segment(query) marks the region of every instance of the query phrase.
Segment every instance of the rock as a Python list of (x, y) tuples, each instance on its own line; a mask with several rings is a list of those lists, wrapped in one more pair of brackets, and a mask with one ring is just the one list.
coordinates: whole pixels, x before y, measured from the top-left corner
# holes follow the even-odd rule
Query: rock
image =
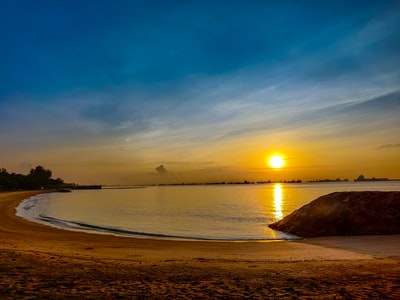
[(270, 228), (296, 235), (302, 237), (337, 236), (362, 235), (377, 235), (400, 234), (400, 192), (385, 192), (369, 191), (367, 192), (337, 192), (322, 196), (304, 206), (277, 222), (269, 225)]

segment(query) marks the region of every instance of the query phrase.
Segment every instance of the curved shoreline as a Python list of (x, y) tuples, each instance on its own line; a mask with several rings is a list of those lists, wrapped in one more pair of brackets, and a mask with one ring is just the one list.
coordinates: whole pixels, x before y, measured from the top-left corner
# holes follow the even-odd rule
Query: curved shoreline
[[(220, 242), (258, 242), (281, 241), (285, 240), (290, 241), (303, 239), (299, 237), (287, 235), (288, 238), (279, 238), (278, 236), (269, 239), (251, 238), (246, 239), (244, 238), (231, 239), (227, 238), (215, 238), (199, 237), (185, 236), (171, 235), (159, 233), (144, 232), (122, 229), (115, 227), (111, 227), (103, 226), (77, 221), (54, 218), (55, 217), (48, 216), (42, 213), (32, 215), (28, 215), (23, 211), (27, 210), (29, 211), (32, 206), (35, 206), (37, 201), (41, 199), (34, 199), (35, 195), (24, 200), (16, 207), (16, 215), (27, 221), (65, 230), (93, 234), (111, 235), (115, 236), (136, 238), (143, 239), (154, 239), (176, 241), (197, 241)], [(26, 200), (32, 200), (32, 203)]]
[[(339, 249), (348, 247), (348, 240), (381, 240), (385, 239), (400, 240), (400, 235), (390, 236), (345, 237), (322, 238), (291, 241), (282, 240), (260, 241), (242, 241), (238, 242), (226, 241), (177, 240), (133, 237), (91, 233), (62, 229), (29, 221), (15, 215), (15, 209), (23, 200), (42, 192), (39, 191), (29, 191), (27, 192), (14, 192), (0, 193), (0, 234), (9, 242), (0, 244), (0, 250), (6, 244), (25, 250), (40, 250), (46, 252), (56, 252), (61, 251), (66, 254), (68, 249), (77, 253), (84, 248), (91, 247), (98, 256), (124, 258), (131, 251), (136, 253), (140, 250), (142, 258), (159, 258), (184, 257), (189, 259), (200, 256), (215, 257), (223, 256), (230, 259), (240, 258), (257, 260), (261, 259), (284, 260), (302, 260), (359, 259), (368, 258), (364, 255), (373, 255), (374, 251), (366, 247), (364, 253), (352, 252), (352, 249)], [(315, 244), (322, 245), (327, 244), (329, 248), (322, 249), (316, 249)], [(386, 255), (391, 256), (391, 251), (387, 251)], [(331, 245), (334, 239), (337, 245)]]
[[(64, 230), (27, 221), (15, 215), (15, 209), (22, 200), (39, 193), (39, 191), (0, 193), (0, 264), (2, 268), (0, 275), (0, 296), (5, 299), (29, 297), (49, 297), (61, 299), (66, 296), (101, 298), (106, 294), (108, 298), (137, 296), (152, 298), (215, 298), (233, 296), (239, 298), (266, 297), (271, 292), (271, 288), (276, 289), (275, 296), (321, 295), (322, 291), (335, 296), (340, 287), (348, 286), (352, 296), (366, 296), (366, 291), (373, 294), (399, 284), (400, 264), (400, 236), (381, 236), (320, 238), (297, 241), (249, 242), (175, 241), (93, 234)], [(324, 291), (312, 288), (321, 284), (322, 279), (325, 283)], [(359, 278), (358, 287), (354, 289), (354, 278)], [(368, 289), (376, 281), (379, 288)], [(353, 281), (346, 280), (346, 273)], [(285, 289), (292, 286), (292, 290)]]
[[(133, 196), (130, 191), (109, 190), (88, 192), (77, 191), (72, 193), (47, 193), (32, 197), (22, 202), (17, 209), (17, 215), (27, 220), (59, 228), (84, 232), (116, 235), (143, 238), (198, 241), (249, 241), (292, 240), (300, 238), (271, 229), (265, 226), (275, 220), (275, 208), (271, 202), (267, 208), (263, 208), (258, 200), (259, 195), (247, 196), (252, 203), (249, 207), (245, 200), (238, 205), (236, 198), (230, 199), (218, 194), (218, 186), (208, 197), (216, 197), (205, 201), (201, 200), (203, 193), (209, 193), (209, 187), (194, 188), (196, 196), (191, 195), (187, 187), (163, 187), (153, 187), (135, 196), (136, 201), (130, 201)], [(176, 193), (182, 189), (184, 195), (177, 197)], [(248, 211), (243, 216), (241, 206)], [(140, 199), (148, 199), (142, 203)], [(214, 206), (210, 207), (212, 201)]]

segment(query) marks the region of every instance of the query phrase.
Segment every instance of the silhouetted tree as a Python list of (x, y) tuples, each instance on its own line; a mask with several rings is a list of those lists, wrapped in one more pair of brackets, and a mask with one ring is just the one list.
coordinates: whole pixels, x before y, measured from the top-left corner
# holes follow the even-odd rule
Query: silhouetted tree
[(38, 166), (34, 169), (30, 170), (29, 174), (25, 175), (13, 173), (8, 173), (5, 168), (0, 168), (0, 190), (10, 190), (33, 189), (40, 189), (55, 188), (60, 187), (65, 183), (61, 178), (53, 179), (51, 178), (52, 174), (51, 170), (46, 169), (41, 166)]
[(50, 185), (50, 181), (52, 174), (53, 173), (49, 170), (45, 169), (41, 166), (37, 166), (35, 169), (31, 169), (29, 174), (27, 176), (27, 183), (29, 188), (36, 189), (46, 188)]

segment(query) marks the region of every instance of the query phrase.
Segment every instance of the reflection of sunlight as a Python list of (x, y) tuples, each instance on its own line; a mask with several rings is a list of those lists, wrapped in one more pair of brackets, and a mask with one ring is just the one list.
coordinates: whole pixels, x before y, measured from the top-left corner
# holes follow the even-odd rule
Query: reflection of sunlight
[(283, 218), (282, 207), (282, 201), (283, 197), (282, 186), (279, 184), (275, 184), (274, 187), (274, 202), (275, 210), (274, 214), (276, 219), (281, 219)]

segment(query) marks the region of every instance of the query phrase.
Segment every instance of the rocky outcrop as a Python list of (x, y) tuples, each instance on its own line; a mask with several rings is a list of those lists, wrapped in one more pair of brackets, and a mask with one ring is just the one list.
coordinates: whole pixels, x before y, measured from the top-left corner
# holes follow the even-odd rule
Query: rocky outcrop
[(362, 235), (371, 235), (400, 234), (400, 192), (382, 192), (371, 191), (367, 192), (337, 192), (322, 196), (308, 204), (295, 211), (278, 222), (269, 225), (270, 228), (296, 235), (302, 237), (335, 236)]

